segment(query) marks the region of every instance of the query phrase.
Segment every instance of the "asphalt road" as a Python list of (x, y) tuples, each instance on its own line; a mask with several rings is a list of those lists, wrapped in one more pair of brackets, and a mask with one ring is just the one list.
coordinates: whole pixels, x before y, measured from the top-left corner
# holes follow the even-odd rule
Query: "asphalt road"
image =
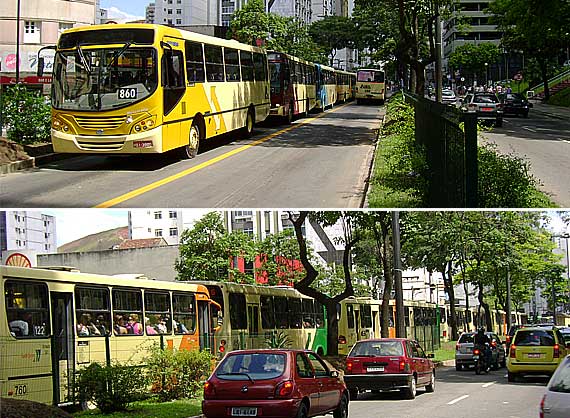
[(483, 134), (489, 141), (497, 144), (499, 151), (504, 154), (513, 153), (528, 160), (531, 166), (531, 172), (542, 184), (541, 189), (550, 194), (553, 200), (561, 207), (570, 207), (570, 184), (567, 177), (570, 172), (570, 120), (550, 117), (532, 110), (528, 119), (514, 116), (505, 116), (503, 128), (495, 128), (489, 133)]
[(179, 161), (171, 156), (133, 157), (76, 156), (29, 171), (13, 173), (0, 178), (0, 207), (36, 208), (41, 207), (234, 207), (260, 207), (321, 208), (326, 207), (357, 208), (362, 204), (374, 148), (373, 141), (385, 108), (376, 106), (362, 106), (350, 103), (311, 117), (295, 121), (291, 127), (267, 124), (257, 127), (253, 138), (245, 139), (234, 133), (210, 141), (194, 160)]
[(443, 367), (436, 370), (436, 385), (434, 393), (425, 393), (423, 389), (418, 389), (418, 394), (414, 400), (402, 400), (399, 392), (386, 392), (375, 394), (368, 392), (359, 395), (358, 400), (350, 402), (349, 411), (349, 418), (370, 418), (374, 417), (391, 418), (488, 418), (492, 417), (511, 418), (538, 418), (538, 407), (549, 378), (540, 376), (526, 378), (515, 383), (508, 383), (505, 368), (478, 376), (471, 370), (456, 372), (455, 368)]

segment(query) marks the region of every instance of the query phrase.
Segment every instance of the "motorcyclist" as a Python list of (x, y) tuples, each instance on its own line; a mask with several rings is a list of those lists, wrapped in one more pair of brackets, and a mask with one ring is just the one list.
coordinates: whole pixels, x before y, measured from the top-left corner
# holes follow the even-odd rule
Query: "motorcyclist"
[(485, 361), (485, 367), (488, 372), (490, 369), (491, 355), (490, 344), (491, 342), (489, 337), (485, 333), (485, 329), (482, 327), (478, 329), (478, 330), (474, 337), (474, 348), (478, 348), (483, 356), (481, 356)]

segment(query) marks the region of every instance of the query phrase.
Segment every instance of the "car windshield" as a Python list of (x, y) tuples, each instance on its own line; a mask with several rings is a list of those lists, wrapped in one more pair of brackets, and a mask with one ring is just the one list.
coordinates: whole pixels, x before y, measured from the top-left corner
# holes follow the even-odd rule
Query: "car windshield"
[(403, 356), (403, 344), (399, 341), (366, 341), (357, 343), (349, 355), (350, 357), (365, 356)]
[(472, 100), (476, 103), (496, 103), (498, 102), (498, 98), (494, 95), (490, 94), (486, 95), (475, 95), (474, 100)]
[(106, 48), (76, 48), (70, 51), (58, 51), (55, 57), (54, 66), (52, 104), (54, 108), (85, 111), (97, 111), (114, 109), (126, 106), (150, 96), (156, 90), (158, 81), (155, 49), (147, 47), (143, 48), (135, 48), (126, 44), (122, 47)]
[(554, 346), (555, 342), (554, 338), (553, 331), (545, 330), (519, 330), (516, 334), (514, 344), (517, 346)]
[(284, 373), (286, 356), (285, 354), (271, 353), (239, 353), (226, 356), (216, 371), (216, 376), (221, 379), (230, 380), (257, 380), (272, 379), (280, 376)]
[(570, 393), (570, 360), (567, 359), (559, 368), (552, 378), (549, 383), (548, 390), (555, 392)]
[(280, 77), (281, 67), (282, 64), (278, 62), (271, 62), (270, 60), (269, 65), (271, 78), (270, 79), (270, 83), (272, 92), (277, 93), (279, 93), (281, 88), (281, 81)]

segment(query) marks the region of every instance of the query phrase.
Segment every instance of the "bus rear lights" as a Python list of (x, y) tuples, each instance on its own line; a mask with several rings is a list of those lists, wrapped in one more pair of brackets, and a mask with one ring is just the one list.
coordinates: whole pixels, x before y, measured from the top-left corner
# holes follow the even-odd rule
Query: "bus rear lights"
[(338, 337), (338, 340), (339, 344), (346, 344), (347, 342), (346, 337), (342, 335)]
[(220, 353), (224, 353), (225, 351), (226, 340), (224, 339), (223, 338), (220, 342), (219, 351)]
[(153, 141), (151, 140), (142, 140), (140, 141), (134, 141), (133, 143), (133, 147), (136, 148), (152, 148), (153, 146)]

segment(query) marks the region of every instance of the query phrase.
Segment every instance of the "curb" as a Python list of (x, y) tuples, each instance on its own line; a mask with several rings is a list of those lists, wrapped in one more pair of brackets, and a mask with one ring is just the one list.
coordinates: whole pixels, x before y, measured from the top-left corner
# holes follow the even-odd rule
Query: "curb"
[(18, 171), (33, 168), (35, 167), (35, 157), (30, 157), (29, 159), (11, 162), (0, 165), (0, 175), (4, 175)]
[(376, 133), (377, 134), (374, 140), (374, 146), (371, 152), (369, 169), (366, 181), (365, 182), (365, 189), (363, 198), (361, 203), (360, 208), (369, 208), (369, 201), (368, 196), (370, 189), (370, 184), (372, 177), (374, 173), (375, 161), (376, 152), (380, 142), (380, 136), (386, 117), (386, 113), (381, 117), (380, 125)]

